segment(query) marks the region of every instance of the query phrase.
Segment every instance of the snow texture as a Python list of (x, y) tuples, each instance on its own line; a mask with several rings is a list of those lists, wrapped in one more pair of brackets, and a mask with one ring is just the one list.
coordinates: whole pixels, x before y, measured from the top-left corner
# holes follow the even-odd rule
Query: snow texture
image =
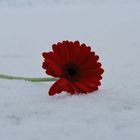
[(121, 1), (116, 2), (107, 0), (108, 2), (104, 1), (102, 4), (84, 5), (55, 5), (27, 7), (13, 7), (7, 6), (0, 9), (0, 73), (21, 76), (34, 76), (36, 77), (45, 76), (44, 71), (41, 67), (43, 59), (41, 55), (43, 51), (47, 51), (51, 50), (51, 44), (64, 40), (79, 40), (82, 42), (92, 46), (92, 50), (96, 51), (99, 56), (105, 70), (103, 77), (102, 84), (99, 91), (86, 95), (77, 95), (71, 96), (64, 92), (62, 94), (51, 97), (48, 96), (48, 91), (53, 82), (43, 83), (34, 83), (14, 80), (12, 81), (0, 79), (0, 139), (3, 140), (84, 140), (140, 140), (140, 6), (139, 1), (132, 1), (128, 0), (127, 4)]
[(82, 4), (87, 5), (98, 5), (106, 3), (111, 3), (109, 2), (118, 3), (125, 4), (140, 3), (140, 0), (0, 0), (0, 6), (9, 7), (31, 7), (38, 6), (36, 7), (40, 6), (55, 5), (84, 5)]

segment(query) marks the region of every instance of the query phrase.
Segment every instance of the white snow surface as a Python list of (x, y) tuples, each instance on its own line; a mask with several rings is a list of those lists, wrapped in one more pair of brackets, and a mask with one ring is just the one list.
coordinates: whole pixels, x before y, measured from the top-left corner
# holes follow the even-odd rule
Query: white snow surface
[(103, 75), (102, 85), (98, 91), (87, 95), (76, 95), (72, 96), (65, 92), (61, 94), (52, 97), (48, 96), (48, 91), (53, 82), (43, 83), (34, 83), (23, 81), (12, 80), (12, 81), (0, 79), (0, 140), (85, 140), (140, 140), (140, 6), (139, 1), (125, 4), (121, 2), (104, 2), (103, 4), (93, 5), (56, 5), (33, 7), (16, 8), (10, 7), (0, 8), (0, 73), (21, 76), (32, 76), (37, 77), (46, 76), (43, 69), (41, 67), (43, 61), (42, 52), (51, 50), (51, 44), (64, 40), (78, 40), (91, 46), (93, 51), (94, 51), (100, 56), (100, 60), (106, 72)]
[(98, 5), (106, 3), (111, 3), (109, 2), (117, 3), (126, 4), (130, 3), (128, 4), (135, 3), (140, 3), (140, 0), (0, 0), (0, 7), (32, 7), (36, 6), (39, 7), (37, 6), (56, 5)]

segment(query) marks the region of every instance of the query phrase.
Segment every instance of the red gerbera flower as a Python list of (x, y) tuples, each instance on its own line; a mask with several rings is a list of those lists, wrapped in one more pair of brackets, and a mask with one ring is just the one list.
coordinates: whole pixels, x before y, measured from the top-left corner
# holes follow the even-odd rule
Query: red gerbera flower
[(63, 41), (62, 43), (58, 42), (57, 44), (53, 44), (52, 46), (53, 52), (45, 52), (42, 54), (44, 58), (43, 66), (42, 66), (46, 71), (47, 74), (52, 76), (55, 77), (59, 77), (59, 78), (52, 86), (49, 91), (49, 95), (53, 95), (57, 93), (61, 93), (63, 90), (72, 94), (83, 93), (88, 93), (99, 89), (97, 87), (101, 85), (100, 81), (102, 78), (101, 74), (102, 75), (104, 71), (101, 67), (101, 63), (98, 62), (99, 56), (95, 55), (95, 52), (92, 52), (90, 47), (85, 45), (86, 44), (80, 44), (79, 41), (72, 42), (68, 41)]

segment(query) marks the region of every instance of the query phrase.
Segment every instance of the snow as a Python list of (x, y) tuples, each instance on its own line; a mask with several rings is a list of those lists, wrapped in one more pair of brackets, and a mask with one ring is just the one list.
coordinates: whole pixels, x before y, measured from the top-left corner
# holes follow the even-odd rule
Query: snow
[(80, 4), (82, 5), (54, 5), (25, 7), (1, 6), (0, 11), (0, 73), (21, 76), (33, 76), (37, 77), (46, 76), (43, 69), (41, 67), (43, 59), (41, 56), (42, 52), (51, 50), (51, 44), (64, 40), (78, 40), (92, 46), (92, 48), (99, 56), (105, 70), (103, 77), (102, 84), (99, 91), (86, 95), (77, 95), (71, 96), (64, 92), (61, 94), (52, 97), (48, 96), (48, 91), (53, 82), (43, 83), (34, 83), (23, 81), (12, 80), (12, 81), (0, 79), (0, 139), (3, 140), (58, 140), (116, 140), (139, 140), (140, 136), (140, 64), (140, 27), (140, 6), (139, 1), (118, 1), (118, 2), (107, 0), (97, 4), (89, 5)]
[(116, 0), (118, 1), (114, 0), (0, 0), (0, 7), (8, 7), (6, 6), (11, 7), (35, 7), (46, 5), (44, 6), (52, 5), (50, 6), (55, 5), (98, 5), (106, 3), (111, 3), (111, 2), (115, 3), (128, 4), (136, 3), (140, 3), (140, 0)]

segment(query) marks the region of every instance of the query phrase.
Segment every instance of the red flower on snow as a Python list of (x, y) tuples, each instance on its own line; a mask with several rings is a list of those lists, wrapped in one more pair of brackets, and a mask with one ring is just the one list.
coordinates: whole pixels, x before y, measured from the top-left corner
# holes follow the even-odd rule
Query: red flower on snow
[(95, 55), (95, 52), (91, 52), (91, 48), (90, 47), (83, 44), (80, 45), (79, 41), (72, 42), (68, 41), (63, 41), (62, 43), (58, 42), (57, 44), (53, 44), (52, 46), (53, 52), (45, 52), (42, 54), (44, 58), (43, 66), (41, 66), (45, 69), (47, 74), (52, 76), (55, 77), (59, 77), (60, 79), (55, 82), (52, 86), (49, 91), (49, 95), (53, 95), (57, 93), (61, 93), (63, 90), (72, 94), (83, 93), (88, 93), (99, 89), (97, 87), (101, 85), (100, 81), (102, 78), (101, 74), (102, 75), (104, 71), (101, 67), (101, 63), (98, 62), (99, 56)]

